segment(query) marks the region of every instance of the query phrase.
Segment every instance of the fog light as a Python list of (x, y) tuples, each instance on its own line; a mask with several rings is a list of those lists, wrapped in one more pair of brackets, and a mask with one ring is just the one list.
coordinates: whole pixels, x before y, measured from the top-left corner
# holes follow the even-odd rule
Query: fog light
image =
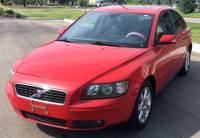
[(105, 125), (105, 121), (103, 120), (95, 120), (93, 121), (73, 121), (73, 127), (76, 128), (94, 128), (101, 127)]
[(21, 114), (20, 110), (18, 108), (14, 107), (16, 111), (20, 114)]

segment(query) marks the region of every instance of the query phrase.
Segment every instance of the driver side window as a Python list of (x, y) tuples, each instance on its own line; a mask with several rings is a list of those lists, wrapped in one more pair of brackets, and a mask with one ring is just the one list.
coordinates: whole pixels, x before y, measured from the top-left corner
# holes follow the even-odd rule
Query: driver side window
[(155, 38), (154, 42), (155, 44), (160, 42), (161, 37), (164, 35), (172, 35), (174, 33), (173, 28), (173, 27), (170, 15), (168, 11), (166, 11), (160, 15), (157, 25), (156, 30)]

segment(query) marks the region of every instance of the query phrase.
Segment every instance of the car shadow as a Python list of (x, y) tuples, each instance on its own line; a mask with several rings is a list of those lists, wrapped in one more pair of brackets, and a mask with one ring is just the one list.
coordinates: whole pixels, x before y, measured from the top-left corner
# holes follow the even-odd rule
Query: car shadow
[(176, 75), (174, 78), (163, 90), (155, 99), (153, 105), (151, 116), (147, 125), (143, 130), (137, 131), (125, 128), (123, 125), (119, 124), (113, 125), (101, 130), (87, 131), (77, 131), (60, 129), (47, 126), (39, 124), (36, 126), (42, 131), (50, 136), (60, 138), (121, 138), (130, 138), (134, 137), (139, 138), (150, 138), (148, 137), (157, 138), (170, 138), (200, 136), (200, 61), (198, 53), (192, 53), (190, 72), (185, 76)]

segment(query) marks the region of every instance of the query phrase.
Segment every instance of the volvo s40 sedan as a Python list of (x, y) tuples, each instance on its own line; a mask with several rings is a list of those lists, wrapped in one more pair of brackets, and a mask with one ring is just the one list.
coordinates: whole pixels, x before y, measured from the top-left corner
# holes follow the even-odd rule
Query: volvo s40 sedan
[(105, 128), (106, 126), (122, 122), (128, 126), (134, 128), (141, 129), (148, 123), (154, 97), (169, 80), (178, 73), (185, 75), (188, 73), (190, 65), (190, 56), (192, 48), (191, 35), (191, 31), (184, 20), (178, 12), (169, 7), (151, 6), (108, 6), (95, 9), (87, 13), (66, 29), (60, 29), (58, 39), (42, 46), (32, 52), (14, 64), (10, 70), (10, 77), (6, 87), (6, 92), (15, 112), (21, 117), (27, 120), (46, 125), (64, 129), (83, 130), (92, 130)]

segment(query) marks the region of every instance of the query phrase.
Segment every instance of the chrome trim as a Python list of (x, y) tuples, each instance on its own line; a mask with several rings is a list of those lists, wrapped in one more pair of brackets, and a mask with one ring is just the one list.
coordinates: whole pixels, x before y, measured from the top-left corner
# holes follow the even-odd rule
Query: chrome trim
[(35, 105), (33, 105), (33, 101), (31, 100), (30, 99), (32, 112), (34, 112), (34, 108), (36, 108), (40, 109), (45, 110), (46, 115), (48, 115), (48, 112), (47, 105), (48, 104), (44, 103), (45, 106), (44, 107)]
[(62, 92), (66, 93), (66, 98), (64, 103), (62, 104), (59, 103), (46, 101), (32, 98), (19, 95), (17, 92), (15, 85), (18, 84), (29, 86), (39, 88), (37, 87), (47, 89), (41, 86), (37, 86), (31, 85), (20, 83), (15, 83), (14, 86), (15, 92), (18, 97), (30, 100), (35, 101), (42, 102), (48, 104), (63, 105), (65, 104), (67, 99), (68, 93), (65, 91), (63, 91), (55, 89), (50, 89), (48, 90), (53, 90)]
[(176, 39), (175, 38), (172, 42), (172, 43), (176, 43)]

